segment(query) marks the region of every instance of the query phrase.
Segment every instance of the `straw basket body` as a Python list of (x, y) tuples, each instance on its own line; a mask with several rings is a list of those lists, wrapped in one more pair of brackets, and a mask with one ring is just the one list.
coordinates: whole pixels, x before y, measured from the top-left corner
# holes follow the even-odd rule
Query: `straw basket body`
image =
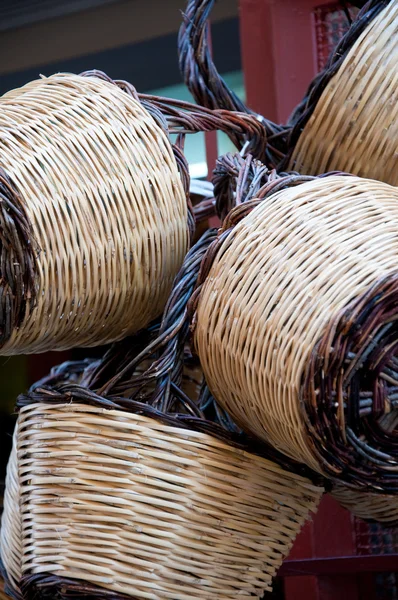
[[(303, 523), (319, 500), (322, 490), (301, 476), (285, 472), (272, 462), (233, 446), (204, 433), (141, 415), (119, 410), (110, 410), (77, 402), (63, 404), (36, 403), (22, 409), (19, 418), (17, 450), (22, 530), (22, 597), (27, 598), (37, 590), (42, 598), (66, 598), (68, 593), (78, 593), (80, 598), (137, 598), (185, 600), (199, 598), (261, 597)], [(9, 524), (6, 520), (2, 538), (9, 543)]]
[(174, 278), (188, 248), (187, 201), (172, 146), (165, 132), (137, 99), (110, 82), (99, 78), (61, 74), (31, 82), (0, 97), (0, 167), (4, 170), (0, 178), (0, 189), (4, 207), (1, 216), (3, 234), (1, 261), (1, 354), (31, 353), (65, 349), (74, 346), (94, 346), (122, 338), (145, 326), (162, 311)]
[(396, 430), (384, 429), (381, 420), (384, 414), (398, 412), (393, 394), (397, 381), (395, 352), (398, 344), (398, 190), (389, 185), (356, 177), (332, 175), (271, 194), (232, 229), (226, 232), (201, 290), (196, 315), (194, 341), (208, 385), (217, 400), (245, 430), (272, 444), (278, 450), (321, 473), (372, 489), (397, 491), (396, 476), (398, 465)]
[(357, 517), (366, 521), (377, 522), (389, 527), (396, 527), (398, 524), (398, 496), (367, 493), (359, 490), (354, 490), (341, 486), (336, 486), (333, 490), (332, 495), (343, 507), (349, 510)]
[(304, 174), (318, 174), (338, 170), (380, 180), (398, 186), (398, 84), (398, 0), (391, 0), (368, 25), (349, 50), (337, 71), (330, 79), (315, 105), (294, 147), (288, 168)]

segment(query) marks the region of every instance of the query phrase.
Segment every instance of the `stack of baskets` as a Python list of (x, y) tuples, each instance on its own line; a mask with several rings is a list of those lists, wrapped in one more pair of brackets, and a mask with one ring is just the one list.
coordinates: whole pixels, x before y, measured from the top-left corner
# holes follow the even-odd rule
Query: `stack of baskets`
[(275, 462), (276, 452), (238, 433), (207, 393), (193, 384), (200, 374), (185, 350), (188, 326), (186, 305), (196, 283), (202, 256), (216, 234), (211, 229), (189, 252), (178, 275), (161, 323), (132, 343), (117, 343), (100, 361), (88, 364), (81, 374), (72, 364), (58, 370), (19, 399), (19, 420), (8, 475), (9, 496), (3, 521), (2, 555), (10, 591), (18, 598), (65, 598), (75, 594), (80, 598), (210, 598), (261, 597), (271, 586), (272, 578), (310, 512), (315, 509), (324, 489), (310, 480), (307, 473), (282, 457)]
[[(360, 280), (370, 286), (372, 253), (364, 238), (373, 235), (373, 227), (366, 233), (373, 219), (379, 220), (382, 229), (376, 237), (394, 255), (394, 243), (388, 222), (382, 223), (382, 213), (390, 209), (377, 201), (383, 194), (395, 213), (396, 189), (382, 190), (377, 181), (396, 185), (397, 125), (396, 61), (398, 53), (398, 2), (394, 0), (371, 0), (367, 2), (329, 60), (326, 69), (316, 77), (286, 126), (277, 125), (259, 116), (267, 131), (267, 149), (259, 158), (270, 168), (299, 171), (301, 177), (344, 171), (376, 180), (352, 181), (352, 185), (335, 180), (310, 184), (299, 193), (293, 190), (257, 211), (260, 220), (272, 213), (270, 222), (263, 221), (263, 248), (258, 241), (258, 226), (250, 237), (249, 219), (240, 225), (246, 251), (237, 245), (235, 260), (225, 244), (220, 255), (219, 271), (210, 271), (202, 306), (197, 315), (196, 345), (202, 360), (207, 361), (206, 375), (213, 378), (212, 390), (245, 428), (275, 444), (278, 449), (301, 460), (333, 480), (333, 495), (361, 518), (397, 523), (396, 475), (398, 442), (394, 327), (395, 309), (393, 263), (374, 272), (373, 288), (360, 290)], [(212, 61), (208, 45), (207, 20), (215, 0), (190, 0), (179, 36), (180, 66), (186, 82), (197, 101), (211, 108), (227, 108), (252, 113), (227, 87)], [(373, 197), (368, 209), (345, 205), (357, 191)], [(346, 268), (346, 305), (336, 312), (337, 289)], [(389, 298), (389, 313), (383, 327), (378, 293), (384, 304), (385, 293)], [(355, 350), (349, 323), (364, 335)], [(203, 348), (207, 339), (212, 347), (223, 344), (217, 356)], [(343, 267), (342, 257), (350, 245), (358, 257), (351, 256)], [(367, 331), (362, 329), (366, 312), (375, 318)], [(318, 204), (316, 187), (330, 202), (330, 206)], [(392, 287), (383, 291), (382, 273), (386, 274)], [(305, 236), (301, 220), (316, 229)], [(220, 288), (238, 297), (220, 299)], [(329, 325), (316, 320), (324, 308)], [(374, 350), (384, 357), (379, 361), (368, 361)], [(291, 278), (296, 266), (303, 278)], [(315, 325), (325, 328), (324, 333), (309, 328)], [(258, 302), (260, 283), (264, 286), (262, 298)], [(229, 398), (223, 384), (228, 377)], [(214, 367), (224, 375), (215, 378)], [(373, 334), (378, 338), (372, 349)], [(310, 351), (312, 334), (314, 345)]]
[[(369, 2), (288, 126), (277, 126), (253, 114), (225, 87), (207, 53), (205, 29), (212, 0), (190, 0), (180, 36), (181, 65), (201, 106), (140, 94), (129, 84), (94, 71), (79, 75), (61, 74), (35, 81), (0, 98), (1, 294), (0, 355), (112, 344), (99, 359), (62, 364), (17, 400), (18, 420), (7, 475), (0, 553), (8, 594), (19, 600), (41, 599), (178, 600), (264, 596), (300, 529), (326, 490), (359, 515), (389, 523), (397, 521), (398, 423), (398, 192), (395, 185), (395, 66), (391, 57), (398, 42), (393, 27), (398, 1)], [(230, 136), (240, 153), (219, 158), (213, 179), (214, 199), (208, 185), (191, 185), (183, 152), (185, 134), (220, 129)], [(372, 144), (355, 144), (367, 134), (368, 112), (379, 106), (382, 96), (392, 102), (392, 109), (379, 111), (372, 130)], [(207, 229), (205, 218), (215, 210), (224, 223), (219, 230)], [(386, 71), (379, 82), (378, 60)], [(341, 89), (348, 91), (348, 102), (342, 101)]]

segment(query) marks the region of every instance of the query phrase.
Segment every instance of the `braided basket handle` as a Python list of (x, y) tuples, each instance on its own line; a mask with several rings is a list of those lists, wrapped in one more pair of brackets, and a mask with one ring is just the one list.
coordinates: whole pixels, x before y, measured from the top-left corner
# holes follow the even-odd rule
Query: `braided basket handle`
[[(185, 83), (198, 104), (213, 110), (223, 109), (252, 115), (261, 121), (265, 129), (267, 143), (263, 154), (256, 153), (250, 150), (254, 157), (260, 159), (270, 168), (275, 168), (284, 158), (287, 151), (287, 141), (290, 128), (276, 124), (260, 115), (256, 115), (227, 85), (219, 73), (212, 59), (209, 44), (209, 17), (216, 0), (188, 0), (187, 6), (179, 33), (178, 40), (179, 66)], [(231, 132), (227, 132), (230, 138), (239, 149), (243, 148), (246, 140), (242, 137), (232, 137)]]
[(178, 38), (179, 66), (185, 83), (196, 101), (201, 105), (213, 109), (221, 108), (229, 110), (250, 113), (252, 112), (225, 83), (213, 62), (209, 45), (209, 17), (216, 0), (188, 0), (187, 7), (183, 17), (183, 22), (180, 28)]
[(249, 152), (255, 156), (263, 156), (267, 145), (267, 132), (262, 120), (256, 115), (222, 109), (211, 109), (180, 100), (142, 94), (139, 94), (139, 98), (144, 106), (151, 112), (154, 108), (158, 109), (167, 122), (169, 133), (183, 135), (201, 132), (220, 131), (226, 133), (238, 149), (245, 147), (245, 152)]

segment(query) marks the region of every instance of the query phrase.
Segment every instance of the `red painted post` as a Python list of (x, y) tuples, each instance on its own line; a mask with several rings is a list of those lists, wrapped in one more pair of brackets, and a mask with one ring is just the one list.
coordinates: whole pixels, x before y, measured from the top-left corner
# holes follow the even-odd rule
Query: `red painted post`
[[(317, 513), (311, 523), (307, 524), (296, 541), (288, 560), (312, 558), (328, 558), (346, 556), (354, 556), (356, 552), (352, 518), (349, 512), (339, 506), (330, 496), (326, 495), (321, 502)], [(356, 573), (342, 575), (338, 574), (298, 577), (286, 577), (285, 582), (285, 600), (358, 600), (363, 597), (359, 593), (358, 581)]]
[[(205, 134), (206, 136), (206, 157), (208, 170), (208, 174), (207, 179), (211, 181), (214, 168), (215, 168), (217, 157), (218, 159), (218, 151), (217, 132), (209, 132)], [(217, 216), (214, 216), (209, 219), (209, 227), (220, 227), (220, 221)]]
[[(216, 161), (218, 157), (218, 147), (217, 132), (213, 131), (205, 134), (206, 158), (208, 170), (207, 180), (211, 181), (213, 171), (215, 167)], [(209, 26), (208, 31), (208, 46), (211, 53), (212, 53), (212, 46), (211, 29)]]
[(208, 169), (208, 174), (207, 179), (210, 180), (212, 179), (212, 174), (215, 167), (216, 161), (218, 157), (218, 151), (217, 132), (213, 131), (205, 133), (206, 154), (206, 158)]
[[(218, 145), (217, 132), (215, 131), (205, 133), (206, 157), (207, 167), (208, 171), (207, 178), (210, 182), (212, 179), (213, 171), (215, 167), (218, 156)], [(217, 227), (221, 224), (217, 217), (211, 217), (209, 220), (209, 227)], [(210, 51), (212, 51), (211, 29), (209, 26), (208, 31), (208, 43)]]
[[(285, 577), (284, 584), (285, 600), (305, 600), (320, 600), (317, 580), (315, 576)], [(298, 537), (292, 549), (288, 558), (290, 560), (309, 558), (314, 557), (314, 529), (313, 522), (311, 521), (306, 523)]]
[(313, 22), (313, 9), (331, 1), (328, 0), (240, 0), (240, 20), (242, 61), (244, 72), (247, 103), (253, 110), (278, 123), (285, 122), (294, 108), (303, 97), (316, 71), (316, 49)]
[(240, 0), (240, 26), (242, 61), (245, 83), (246, 99), (250, 108), (276, 122), (279, 117), (278, 103), (276, 89), (276, 74), (275, 70), (273, 17), (274, 3), (269, 0)]
[[(322, 557), (352, 556), (356, 554), (352, 515), (335, 502), (328, 494), (323, 500), (314, 521), (314, 548), (315, 556)], [(360, 600), (357, 577), (354, 573), (353, 575), (344, 575), (322, 576), (318, 577), (318, 583), (320, 595), (320, 600), (336, 600), (337, 598), (351, 600)]]

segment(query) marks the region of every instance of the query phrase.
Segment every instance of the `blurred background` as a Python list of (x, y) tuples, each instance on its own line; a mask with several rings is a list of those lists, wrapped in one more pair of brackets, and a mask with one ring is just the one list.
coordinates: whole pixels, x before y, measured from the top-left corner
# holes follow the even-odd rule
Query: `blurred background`
[[(62, 71), (77, 73), (94, 68), (104, 71), (114, 79), (127, 79), (141, 92), (191, 100), (178, 69), (177, 36), (185, 4), (185, 0), (0, 0), (0, 95), (37, 77)], [(290, 113), (303, 96), (313, 76), (325, 66), (330, 53), (349, 26), (358, 9), (346, 3), (320, 0), (218, 0), (212, 14), (212, 52), (218, 69), (231, 89), (254, 110), (277, 122), (286, 122)], [(292, 551), (291, 558), (361, 556), (387, 554), (398, 550), (398, 532), (364, 524), (352, 519), (348, 513), (326, 498), (314, 522), (308, 525)], [(358, 564), (350, 569), (346, 563), (342, 570), (324, 574), (309, 573), (307, 577), (297, 576), (286, 570), (284, 579), (277, 579), (274, 594), (267, 597), (301, 600), (398, 600), (396, 569), (386, 573), (358, 571)], [(25, 357), (0, 358), (0, 480), (4, 479), (15, 417), (13, 409), (17, 395), (64, 360), (100, 355), (103, 348)], [(188, 136), (186, 151), (192, 177), (208, 179), (217, 155), (234, 149), (225, 134)]]

